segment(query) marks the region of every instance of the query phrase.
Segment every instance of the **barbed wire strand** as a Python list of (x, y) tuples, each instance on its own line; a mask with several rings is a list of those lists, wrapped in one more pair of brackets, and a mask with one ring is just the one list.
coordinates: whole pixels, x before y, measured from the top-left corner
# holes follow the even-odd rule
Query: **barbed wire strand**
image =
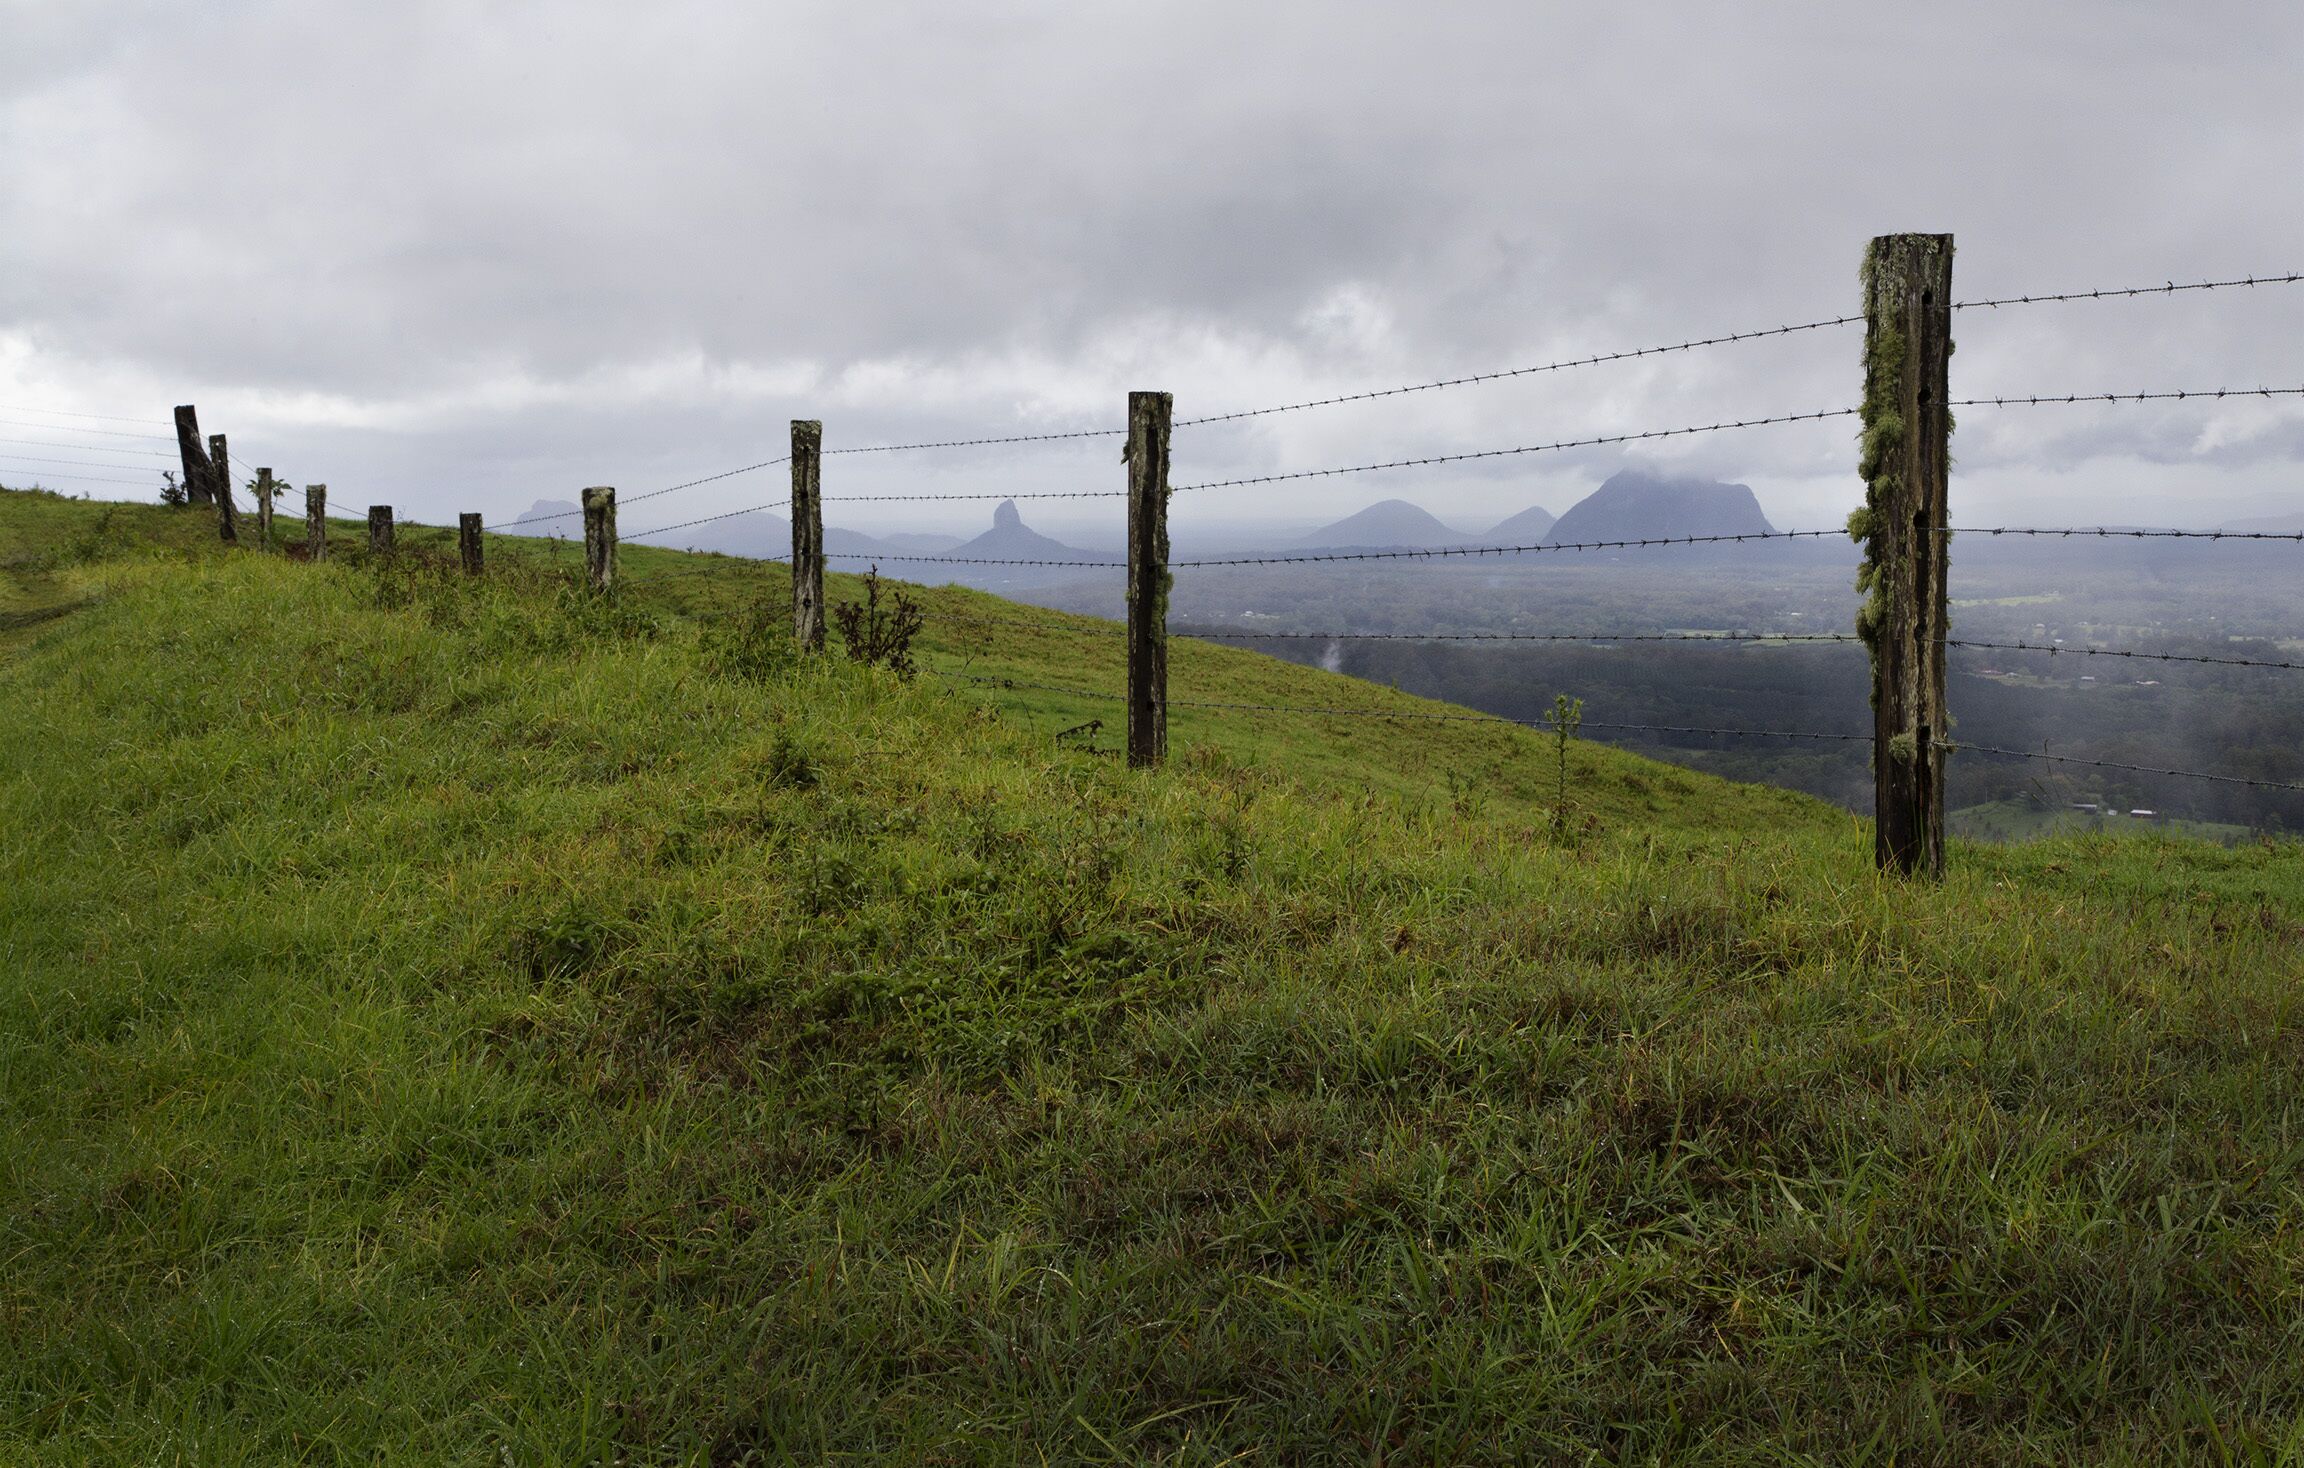
[[(1522, 642), (1602, 645), (1629, 642), (1720, 644), (1857, 644), (1863, 640), (1855, 633), (1627, 633), (1581, 632), (1576, 633), (1276, 632), (1170, 626), (1169, 636), (1210, 641), (1277, 641)], [(2304, 663), (2277, 660), (1957, 638), (1938, 639), (1945, 647), (1966, 649), (2033, 652), (2080, 657), (2111, 657), (2148, 661), (2304, 671)], [(1027, 630), (1122, 637), (1127, 629), (1116, 622), (1076, 627), (1043, 619), (984, 616), (966, 612), (940, 612), (943, 621), (973, 626), (1009, 626)]]
[(35, 472), (31, 476), (32, 483), (16, 487), (29, 488), (39, 488), (44, 480), (62, 480), (80, 483), (101, 483), (152, 487), (156, 481), (50, 472), (42, 473)]
[[(1166, 707), (1221, 711), (1277, 713), (1331, 717), (1357, 717), (1428, 722), (1488, 723), (1518, 728), (1549, 730), (1549, 725), (1537, 720), (1522, 720), (1482, 713), (1456, 713), (1172, 699), (1165, 700)], [(1577, 727), (1637, 732), (1660, 732), (1841, 742), (1872, 742), (1872, 735), (1620, 723), (1585, 719)], [(1005, 689), (1040, 691), (1125, 704), (1127, 695), (985, 675), (930, 669), (933, 676), (998, 686)]]
[(790, 503), (788, 499), (731, 511), (619, 536), (624, 540), (636, 540), (649, 536), (659, 535), (748, 514), (766, 512), (786, 507)]
[(2185, 283), (2168, 282), (2163, 285), (2032, 294), (1954, 302), (1952, 309), (1994, 308), (2012, 305), (2162, 295), (2220, 289), (2296, 283), (2304, 280), (2304, 272)]
[(2267, 398), (2304, 395), (2304, 387), (2259, 387), (2253, 388), (2229, 388), (2047, 395), (2001, 395), (1950, 400), (1946, 406), (1954, 408), (1989, 406), (1999, 407), (2160, 401), (2209, 400), (2257, 397)]
[(1779, 424), (1853, 416), (1861, 411), (1855, 407), (1726, 421), (1686, 427), (1613, 434), (1530, 445), (1432, 455), (1366, 464), (1242, 477), (1172, 487), (1172, 493), (1221, 488), (1229, 488), (1461, 462), (1742, 429)]
[(130, 457), (149, 457), (167, 460), (177, 458), (176, 454), (157, 450), (122, 448), (77, 442), (45, 440), (21, 440), (10, 438), (0, 438), (0, 444), (21, 447), (61, 448), (79, 452), (93, 452)]
[(1621, 350), (1521, 367), (1505, 369), (1181, 420), (1172, 426), (1185, 428), (1438, 390), (1699, 349), (1705, 347), (1794, 334), (1855, 323), (1866, 319), (1858, 314), (1768, 328), (1735, 332), (1666, 345)]
[(177, 441), (174, 435), (146, 434), (96, 428), (87, 428), (66, 424), (7, 418), (0, 418), (0, 423), (20, 427), (29, 427), (45, 431), (68, 432), (81, 435), (143, 440), (172, 444)]
[(2018, 750), (1952, 741), (1937, 741), (1935, 747), (1942, 750), (2061, 763), (2296, 792), (2304, 792), (2304, 784), (2174, 769), (2056, 754), (2040, 751)]
[(1102, 438), (1126, 435), (1126, 428), (1084, 430), (935, 441), (929, 441), (822, 449), (822, 456), (889, 453), (934, 449)]
[(2163, 529), (2092, 527), (1994, 527), (1954, 526), (1936, 528), (1936, 533), (1989, 536), (2016, 536), (2062, 538), (2208, 539), (2213, 540), (2304, 542), (2304, 532), (2249, 532), (2220, 530), (2202, 531)]
[[(144, 415), (124, 415), (102, 414), (24, 405), (0, 404), (0, 412), (29, 412), (45, 415), (142, 424), (149, 426), (167, 426), (170, 420), (163, 420)], [(151, 435), (173, 441), (173, 434), (165, 435)]]
[[(720, 472), (663, 488), (620, 499), (620, 507), (639, 503), (669, 494), (788, 463), (790, 459), (788, 455)], [(540, 516), (526, 517), (482, 527), (487, 531), (500, 531), (517, 526), (543, 523), (580, 516), (583, 512), (581, 508)], [(747, 511), (733, 511), (731, 515)]]

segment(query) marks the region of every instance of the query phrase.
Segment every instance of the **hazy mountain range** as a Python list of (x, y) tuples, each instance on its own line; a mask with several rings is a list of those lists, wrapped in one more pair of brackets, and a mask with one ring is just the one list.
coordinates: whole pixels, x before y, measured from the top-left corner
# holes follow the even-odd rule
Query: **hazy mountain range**
[[(1627, 469), (1613, 475), (1557, 518), (1543, 506), (1531, 506), (1484, 529), (1450, 525), (1420, 506), (1402, 499), (1383, 499), (1339, 520), (1291, 535), (1272, 531), (1228, 545), (1204, 542), (1199, 553), (1348, 551), (1528, 546), (1767, 533), (1773, 530), (1752, 489), (1744, 485)], [(990, 529), (973, 538), (933, 533), (870, 534), (827, 524), (824, 549), (837, 562), (877, 556), (902, 565), (904, 556), (948, 556), (974, 560), (1119, 562), (1117, 552), (1076, 547), (1031, 529), (1013, 499), (996, 504)], [(790, 552), (790, 521), (770, 512), (748, 512), (651, 539), (652, 544), (749, 556), (781, 556)], [(520, 519), (539, 522), (530, 534), (579, 536), (582, 530), (572, 502), (539, 499)], [(2234, 532), (2289, 533), (2304, 531), (2304, 513), (2233, 521), (2221, 528)], [(938, 579), (926, 565), (906, 579)]]

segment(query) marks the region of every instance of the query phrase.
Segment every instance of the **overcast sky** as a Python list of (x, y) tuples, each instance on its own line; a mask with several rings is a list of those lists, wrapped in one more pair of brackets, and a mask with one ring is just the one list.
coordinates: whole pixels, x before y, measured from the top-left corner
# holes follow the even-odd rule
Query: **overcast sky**
[[(630, 495), (782, 454), (791, 417), (822, 417), (828, 446), (1118, 426), (1129, 388), (1170, 389), (1183, 418), (1854, 312), (1864, 241), (1896, 229), (1955, 233), (1959, 298), (2304, 270), (2304, 6), (2157, 3), (1750, 4), (1310, 3), (616, 3), (0, 0), (0, 419), (0, 479), (142, 498), (74, 460), (158, 469), (141, 440), (65, 433), (61, 409), (165, 422), (180, 401), (233, 439), (236, 462), (330, 485), (333, 505), (500, 516), (604, 482)], [(1177, 432), (1176, 483), (1850, 406), (1859, 392), (1859, 326)], [(2304, 509), (2304, 406), (2296, 400), (1967, 410), (1959, 416), (1954, 520), (2187, 523)], [(1956, 396), (2304, 384), (2304, 284), (1959, 314)], [(1627, 462), (1749, 482), (1779, 525), (1833, 524), (1859, 496), (1849, 419), (1179, 498), (1177, 526), (1332, 517), (1395, 496), (1476, 529), (1536, 502), (1560, 511)], [(1115, 441), (828, 459), (826, 495), (1118, 489)], [(629, 508), (628, 531), (783, 497), (773, 468)], [(988, 504), (835, 506), (832, 520), (865, 529), (980, 527)], [(1032, 522), (1079, 539), (1117, 530), (1117, 499), (1026, 504)]]

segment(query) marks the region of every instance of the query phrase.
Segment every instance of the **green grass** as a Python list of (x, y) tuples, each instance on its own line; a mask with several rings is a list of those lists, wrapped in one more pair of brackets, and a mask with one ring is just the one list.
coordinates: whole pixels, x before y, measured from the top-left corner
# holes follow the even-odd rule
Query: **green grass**
[[(1956, 848), (1940, 886), (1876, 878), (1867, 827), (1818, 803), (1577, 745), (1567, 833), (1553, 835), (1547, 741), (1498, 725), (1178, 713), (1168, 769), (1142, 773), (1053, 737), (1111, 704), (783, 657), (737, 634), (784, 593), (771, 568), (633, 549), (611, 604), (574, 594), (548, 548), (494, 542), (485, 584), (431, 571), (221, 553), (186, 516), (0, 495), (0, 607), (76, 609), (15, 627), (0, 664), (0, 1457), (43, 1462), (1733, 1462), (2288, 1462), (2303, 1458), (2304, 850), (2093, 838)], [(1062, 687), (1117, 688), (1120, 649), (1103, 624), (934, 590), (931, 666)], [(1179, 700), (1436, 707), (1226, 648), (1176, 648)]]

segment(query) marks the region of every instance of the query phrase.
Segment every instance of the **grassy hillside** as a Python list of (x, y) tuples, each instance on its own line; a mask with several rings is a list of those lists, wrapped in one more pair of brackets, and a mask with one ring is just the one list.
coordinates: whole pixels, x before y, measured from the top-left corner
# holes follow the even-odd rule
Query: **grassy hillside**
[[(1070, 695), (792, 660), (745, 630), (781, 598), (772, 568), (634, 549), (613, 602), (574, 593), (549, 547), (496, 544), (486, 584), (401, 563), (310, 566), (214, 549), (193, 516), (0, 494), (0, 1445), (31, 1461), (775, 1462), (2282, 1461), (2304, 1454), (2298, 1083), (2304, 1071), (2304, 851), (2143, 838), (1960, 848), (1941, 887), (1877, 880), (1865, 827), (1814, 802), (1575, 746), (1566, 830), (1555, 830), (1548, 742), (1498, 725), (1179, 712), (1168, 770), (1136, 773), (1055, 733), (1114, 708)], [(946, 590), (928, 593), (932, 668), (1057, 687), (1117, 688), (1118, 645), (1098, 624)], [(1207, 702), (1434, 707), (1244, 652), (1179, 647), (1175, 695)]]

